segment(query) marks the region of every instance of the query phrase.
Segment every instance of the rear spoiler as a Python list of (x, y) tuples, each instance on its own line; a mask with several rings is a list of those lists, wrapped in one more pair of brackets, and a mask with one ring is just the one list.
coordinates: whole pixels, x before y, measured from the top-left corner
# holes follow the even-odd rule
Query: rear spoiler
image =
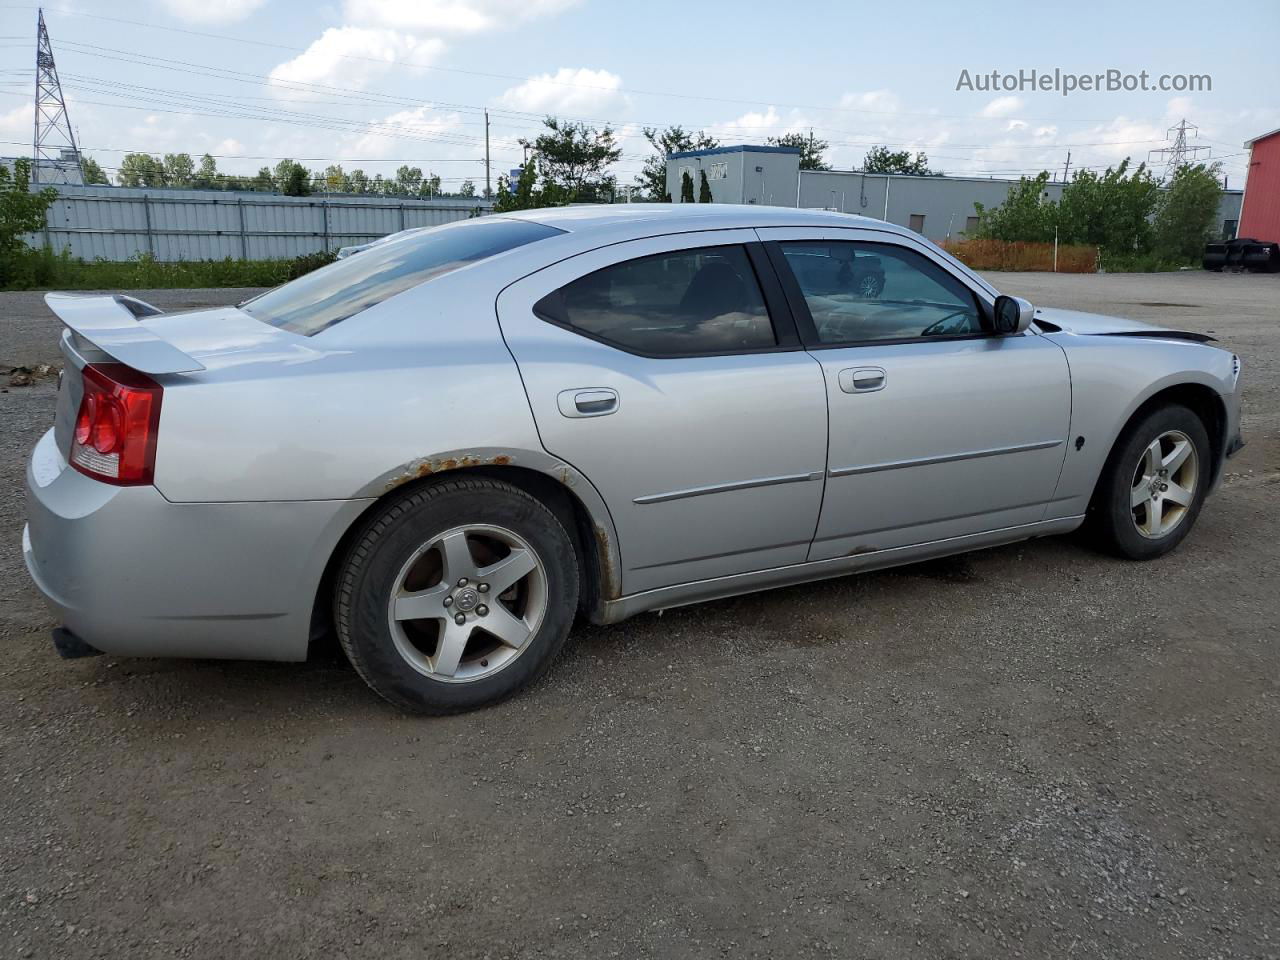
[(75, 334), (126, 365), (140, 372), (150, 374), (172, 374), (197, 372), (205, 369), (204, 365), (139, 323), (140, 318), (160, 314), (160, 310), (137, 299), (121, 295), (80, 296), (60, 293), (50, 293), (45, 296), (46, 305)]

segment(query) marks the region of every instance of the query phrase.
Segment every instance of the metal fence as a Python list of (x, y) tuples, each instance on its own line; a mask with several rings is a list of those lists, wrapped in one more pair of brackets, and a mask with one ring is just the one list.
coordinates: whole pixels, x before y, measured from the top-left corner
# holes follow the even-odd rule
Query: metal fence
[(261, 193), (76, 186), (57, 186), (59, 196), (47, 212), (45, 230), (26, 239), (32, 247), (50, 246), (56, 253), (68, 248), (72, 257), (121, 261), (148, 254), (161, 261), (241, 259), (282, 259), (362, 243), (403, 229), (440, 224), (487, 213), (492, 207), (487, 200), (428, 200), (342, 196), (289, 197)]

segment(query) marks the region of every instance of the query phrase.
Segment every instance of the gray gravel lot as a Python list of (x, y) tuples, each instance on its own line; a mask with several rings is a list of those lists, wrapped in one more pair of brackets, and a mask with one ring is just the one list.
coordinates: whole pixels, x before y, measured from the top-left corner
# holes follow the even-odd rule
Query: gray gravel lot
[[(374, 697), (335, 652), (323, 649), (305, 665), (95, 659), (60, 662), (47, 639), (52, 622), (27, 580), (19, 553), (24, 457), (52, 417), (54, 389), (47, 383), (0, 392), (0, 777), (0, 956), (67, 957), (1111, 957), (1280, 957), (1280, 666), (1276, 646), (1280, 528), (1280, 277), (1188, 274), (1100, 276), (1002, 275), (994, 283), (1039, 303), (1111, 312), (1214, 333), (1245, 361), (1247, 446), (1179, 552), (1145, 566), (1099, 556), (1072, 539), (1043, 540), (928, 564), (647, 615), (612, 628), (579, 627), (549, 679), (504, 707), (438, 721), (403, 717)], [(0, 363), (54, 361), (56, 326), (35, 294), (0, 294)], [(253, 291), (138, 292), (163, 307), (236, 302)]]

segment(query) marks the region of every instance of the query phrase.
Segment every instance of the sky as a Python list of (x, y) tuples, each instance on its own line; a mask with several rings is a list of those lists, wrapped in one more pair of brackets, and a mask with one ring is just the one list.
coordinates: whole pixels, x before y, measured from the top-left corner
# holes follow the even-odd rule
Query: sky
[[(615, 128), (624, 151), (614, 171), (622, 184), (631, 183), (649, 151), (641, 128), (676, 124), (709, 131), (726, 144), (763, 142), (768, 135), (809, 131), (830, 143), (827, 159), (836, 169), (855, 169), (871, 144), (927, 153), (931, 167), (952, 174), (1010, 177), (1051, 169), (1099, 168), (1168, 146), (1168, 128), (1184, 119), (1197, 125), (1202, 156), (1221, 161), (1230, 187), (1243, 186), (1247, 157), (1242, 141), (1280, 126), (1280, 2), (1247, 0), (1213, 8), (1202, 1), (1129, 4), (1072, 0), (1070, 4), (915, 2), (750, 3), (577, 0), (232, 0), (69, 0), (43, 7), (70, 115), (82, 148), (112, 174), (126, 151), (212, 153), (223, 172), (249, 173), (289, 156), (317, 169), (332, 163), (387, 175), (403, 162), (440, 175), (446, 189), (468, 179), (484, 186), (484, 109), (489, 109), (493, 179), (521, 162), (520, 138), (534, 137), (546, 113)], [(0, 3), (0, 155), (30, 154), (36, 6)], [(1209, 75), (1212, 90), (994, 90), (977, 78), (1033, 70), (1045, 73), (1160, 75)]]

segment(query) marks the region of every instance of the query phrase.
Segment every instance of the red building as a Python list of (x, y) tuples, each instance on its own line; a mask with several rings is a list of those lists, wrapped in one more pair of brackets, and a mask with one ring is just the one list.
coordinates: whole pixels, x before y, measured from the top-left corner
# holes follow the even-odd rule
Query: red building
[(1251, 238), (1265, 242), (1280, 243), (1280, 128), (1247, 141), (1244, 145), (1251, 152), (1237, 235), (1243, 238)]

